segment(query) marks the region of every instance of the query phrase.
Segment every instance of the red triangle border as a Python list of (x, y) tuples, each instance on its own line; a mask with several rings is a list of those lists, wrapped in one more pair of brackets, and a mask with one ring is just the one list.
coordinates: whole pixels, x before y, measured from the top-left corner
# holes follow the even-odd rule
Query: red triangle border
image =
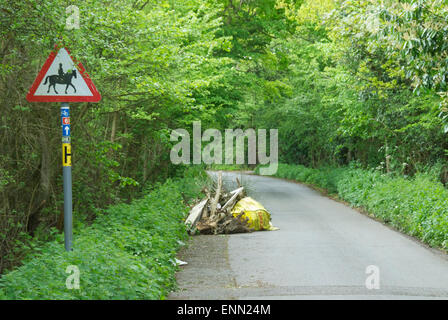
[(65, 48), (73, 62), (76, 63), (72, 56), (70, 52), (66, 47), (62, 47), (58, 48), (55, 45), (55, 48), (50, 54), (36, 78), (33, 83), (26, 97), (27, 101), (32, 102), (98, 102), (101, 100), (101, 96), (90, 78), (81, 62), (78, 62), (77, 67), (78, 70), (93, 95), (91, 96), (49, 96), (42, 95), (36, 96), (34, 95), (36, 91), (54, 60), (57, 54), (61, 48)]

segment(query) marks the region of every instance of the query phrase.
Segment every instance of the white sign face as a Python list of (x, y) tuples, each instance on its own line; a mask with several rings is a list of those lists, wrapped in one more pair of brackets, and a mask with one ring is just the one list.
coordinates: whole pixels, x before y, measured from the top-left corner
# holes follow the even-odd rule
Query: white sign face
[(58, 52), (51, 65), (47, 71), (41, 82), (38, 86), (33, 96), (93, 96), (92, 92), (89, 88), (84, 79), (75, 66), (75, 64), (65, 48), (61, 48)]

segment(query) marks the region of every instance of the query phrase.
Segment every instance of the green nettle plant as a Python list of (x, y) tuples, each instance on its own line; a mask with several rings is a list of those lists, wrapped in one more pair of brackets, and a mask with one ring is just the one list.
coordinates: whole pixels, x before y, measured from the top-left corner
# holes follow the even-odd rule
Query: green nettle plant
[[(155, 186), (151, 192), (129, 204), (119, 204), (110, 207), (100, 214), (91, 226), (77, 229), (74, 236), (74, 249), (71, 253), (64, 251), (63, 237), (58, 235), (56, 241), (51, 241), (36, 249), (22, 261), (24, 265), (0, 277), (0, 299), (164, 299), (176, 286), (174, 274), (178, 269), (175, 262), (176, 253), (187, 236), (186, 228), (183, 221), (189, 209), (184, 200), (198, 198), (200, 191), (207, 179), (206, 174), (200, 169), (191, 169), (185, 173), (185, 178), (168, 179), (165, 183)], [(66, 273), (67, 266), (76, 266), (79, 270), (79, 289), (69, 289), (66, 285), (67, 278), (70, 274)]]

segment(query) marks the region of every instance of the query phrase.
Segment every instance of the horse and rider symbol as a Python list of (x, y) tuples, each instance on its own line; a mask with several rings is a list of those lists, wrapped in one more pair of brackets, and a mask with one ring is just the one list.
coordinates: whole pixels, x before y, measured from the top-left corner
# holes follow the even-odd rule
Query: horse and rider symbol
[(76, 93), (76, 89), (74, 85), (72, 83), (72, 77), (77, 78), (76, 70), (75, 69), (70, 72), (64, 73), (62, 66), (62, 63), (60, 63), (59, 66), (58, 74), (52, 75), (47, 76), (45, 80), (44, 85), (46, 85), (48, 80), (49, 80), (49, 84), (47, 92), (48, 94), (50, 91), (51, 87), (53, 87), (55, 94), (59, 94), (56, 90), (55, 84), (66, 84), (65, 93), (66, 95), (68, 90), (69, 86), (73, 87), (75, 93)]

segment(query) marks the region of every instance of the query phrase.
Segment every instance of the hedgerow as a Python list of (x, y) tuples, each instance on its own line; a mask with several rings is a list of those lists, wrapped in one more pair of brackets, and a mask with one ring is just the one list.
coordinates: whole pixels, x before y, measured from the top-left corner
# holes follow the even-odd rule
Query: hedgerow
[[(187, 235), (183, 220), (188, 210), (183, 197), (191, 199), (198, 196), (203, 182), (206, 178), (203, 172), (189, 170), (184, 178), (169, 180), (153, 188), (151, 192), (142, 198), (134, 201), (130, 204), (121, 204), (110, 207), (90, 226), (76, 232), (74, 238), (74, 251), (64, 252), (63, 235), (59, 235), (57, 240), (35, 249), (35, 253), (27, 257), (22, 266), (4, 275), (0, 280), (0, 299), (163, 299), (175, 286), (174, 274), (177, 269), (174, 259), (180, 245)], [(66, 273), (67, 267), (72, 265), (77, 266), (80, 272), (80, 289), (67, 289), (66, 280), (70, 273)]]
[[(448, 249), (448, 190), (430, 174), (420, 173), (411, 178), (384, 174), (376, 170), (367, 170), (351, 166), (339, 168), (328, 167), (317, 169), (308, 168), (301, 165), (294, 165), (280, 164), (275, 176), (298, 181), (322, 188), (344, 200), (353, 206), (365, 209), (368, 213), (405, 233), (418, 238), (429, 245), (446, 250)], [(259, 166), (254, 172), (259, 173)]]

